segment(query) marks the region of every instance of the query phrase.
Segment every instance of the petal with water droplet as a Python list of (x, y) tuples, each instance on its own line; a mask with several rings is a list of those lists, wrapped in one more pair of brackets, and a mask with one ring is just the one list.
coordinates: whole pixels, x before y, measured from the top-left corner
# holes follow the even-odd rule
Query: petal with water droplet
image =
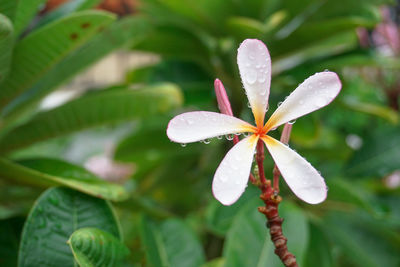
[(261, 125), (263, 122), (266, 108), (268, 104), (271, 76), (271, 62), (269, 52), (264, 43), (259, 40), (253, 39), (245, 39), (240, 46), (238, 50), (237, 61), (243, 85), (249, 100), (256, 122)]
[(317, 204), (325, 200), (327, 195), (327, 189), (324, 180), (320, 174), (311, 164), (298, 154), (287, 146), (269, 136), (262, 137), (262, 139), (266, 145), (269, 152), (274, 160), (284, 179), (295, 195), (304, 201), (311, 204)]
[(294, 90), (277, 109), (272, 115), (264, 127), (265, 131), (279, 126), (285, 123), (296, 119), (304, 115), (319, 109), (327, 105), (337, 96), (340, 91), (342, 86), (339, 78), (335, 72), (322, 72), (314, 74), (307, 79)]
[(253, 159), (253, 155), (258, 139), (255, 135), (253, 135), (242, 140), (233, 147), (226, 155), (216, 171), (212, 185), (212, 190), (215, 198), (224, 205), (230, 205), (237, 201), (244, 191), (246, 187), (250, 173), (252, 163)]
[(189, 112), (181, 114), (173, 118), (169, 123), (167, 130), (167, 135), (172, 142), (185, 143), (195, 142), (208, 139), (209, 138), (230, 134), (248, 132), (254, 132), (255, 127), (246, 122), (234, 117), (227, 115), (213, 112), (199, 111), (194, 112)]

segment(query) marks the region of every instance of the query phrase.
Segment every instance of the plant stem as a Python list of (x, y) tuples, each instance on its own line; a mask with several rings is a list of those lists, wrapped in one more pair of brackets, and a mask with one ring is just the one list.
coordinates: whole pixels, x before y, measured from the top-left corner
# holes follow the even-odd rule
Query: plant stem
[[(282, 228), (283, 219), (279, 215), (278, 206), (282, 199), (278, 194), (279, 192), (279, 184), (280, 172), (276, 165), (274, 166), (273, 173), (273, 188), (270, 180), (266, 180), (263, 167), (264, 153), (263, 142), (257, 144), (257, 153), (256, 160), (259, 168), (260, 176), (260, 183), (259, 187), (263, 193), (259, 197), (265, 202), (265, 206), (258, 208), (259, 212), (264, 214), (267, 219), (267, 224), (266, 224), (270, 231), (270, 236), (275, 248), (275, 253), (286, 267), (298, 267), (296, 257), (288, 251), (287, 244), (287, 238), (283, 235)], [(281, 142), (287, 144), (288, 144), (292, 127), (292, 125), (287, 123), (284, 127), (281, 137)]]

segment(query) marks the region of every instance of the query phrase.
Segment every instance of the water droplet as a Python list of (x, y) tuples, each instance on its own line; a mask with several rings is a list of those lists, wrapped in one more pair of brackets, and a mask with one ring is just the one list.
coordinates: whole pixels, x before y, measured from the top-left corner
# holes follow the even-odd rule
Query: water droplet
[(325, 100), (321, 98), (317, 98), (315, 102), (315, 104), (317, 107), (321, 107), (325, 106), (326, 102)]
[(325, 69), (324, 72), (329, 72), (329, 70), (327, 69)]
[[(266, 75), (260, 75), (258, 78), (258, 82), (262, 83), (266, 81)], [(265, 90), (264, 92), (263, 90), (264, 94), (262, 95), (265, 95)]]
[(233, 140), (234, 136), (231, 134), (227, 134), (229, 135), (225, 135), (226, 139), (230, 141)]
[(244, 137), (248, 137), (252, 134), (248, 132), (247, 132), (245, 134), (244, 132)]
[(217, 136), (217, 139), (221, 140), (222, 138), (222, 136)]
[(224, 175), (220, 175), (219, 178), (221, 182), (225, 183), (228, 179), (228, 177)]
[(239, 136), (243, 133), (234, 133), (234, 135)]
[(204, 144), (208, 144), (212, 141), (210, 139), (206, 139), (204, 140), (203, 141)]
[(182, 148), (183, 147), (186, 147), (188, 145), (185, 143), (181, 143)]
[(256, 70), (252, 69), (249, 69), (246, 74), (246, 82), (251, 85), (255, 83), (257, 79), (257, 74)]
[(297, 121), (295, 120), (291, 120), (293, 121), (289, 121), (288, 124), (293, 124)]
[(251, 106), (250, 102), (247, 102), (247, 107), (250, 108), (251, 108)]
[(278, 128), (276, 127), (275, 127), (270, 130), (273, 131), (274, 131)]
[(283, 102), (282, 101), (278, 103), (277, 106), (279, 107)]
[(250, 54), (249, 52), (249, 58), (250, 60), (254, 60), (255, 58), (255, 54), (251, 52)]

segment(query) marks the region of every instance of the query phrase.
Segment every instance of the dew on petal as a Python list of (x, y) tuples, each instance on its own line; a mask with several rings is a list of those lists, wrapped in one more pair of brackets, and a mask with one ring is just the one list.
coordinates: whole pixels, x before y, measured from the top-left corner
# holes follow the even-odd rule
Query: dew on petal
[(183, 147), (186, 147), (188, 145), (185, 143), (181, 143), (182, 148)]
[(252, 69), (249, 69), (246, 74), (245, 82), (246, 81), (249, 85), (254, 84), (257, 80), (257, 74), (256, 70)]
[[(258, 82), (262, 83), (266, 81), (266, 75), (260, 75), (258, 78)], [(264, 96), (266, 92), (264, 91), (266, 90), (263, 90), (263, 94)]]
[(226, 139), (230, 141), (233, 140), (234, 136), (231, 134), (227, 134), (229, 135), (225, 135)]
[(202, 143), (206, 144), (210, 144), (211, 140), (210, 139), (206, 139), (202, 141), (204, 142)]
[(291, 120), (293, 121), (289, 121), (288, 124), (293, 124), (297, 121), (295, 120)]
[(222, 138), (222, 136), (217, 136), (217, 139), (221, 140)]

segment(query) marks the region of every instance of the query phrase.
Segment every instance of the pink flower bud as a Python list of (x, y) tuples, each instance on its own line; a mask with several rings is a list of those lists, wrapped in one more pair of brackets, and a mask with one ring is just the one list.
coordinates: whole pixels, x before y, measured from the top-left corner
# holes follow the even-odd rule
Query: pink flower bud
[(221, 113), (228, 115), (233, 116), (233, 113), (231, 107), (230, 102), (227, 95), (226, 91), (222, 83), (219, 79), (216, 79), (214, 83), (215, 91), (217, 99), (219, 109)]

